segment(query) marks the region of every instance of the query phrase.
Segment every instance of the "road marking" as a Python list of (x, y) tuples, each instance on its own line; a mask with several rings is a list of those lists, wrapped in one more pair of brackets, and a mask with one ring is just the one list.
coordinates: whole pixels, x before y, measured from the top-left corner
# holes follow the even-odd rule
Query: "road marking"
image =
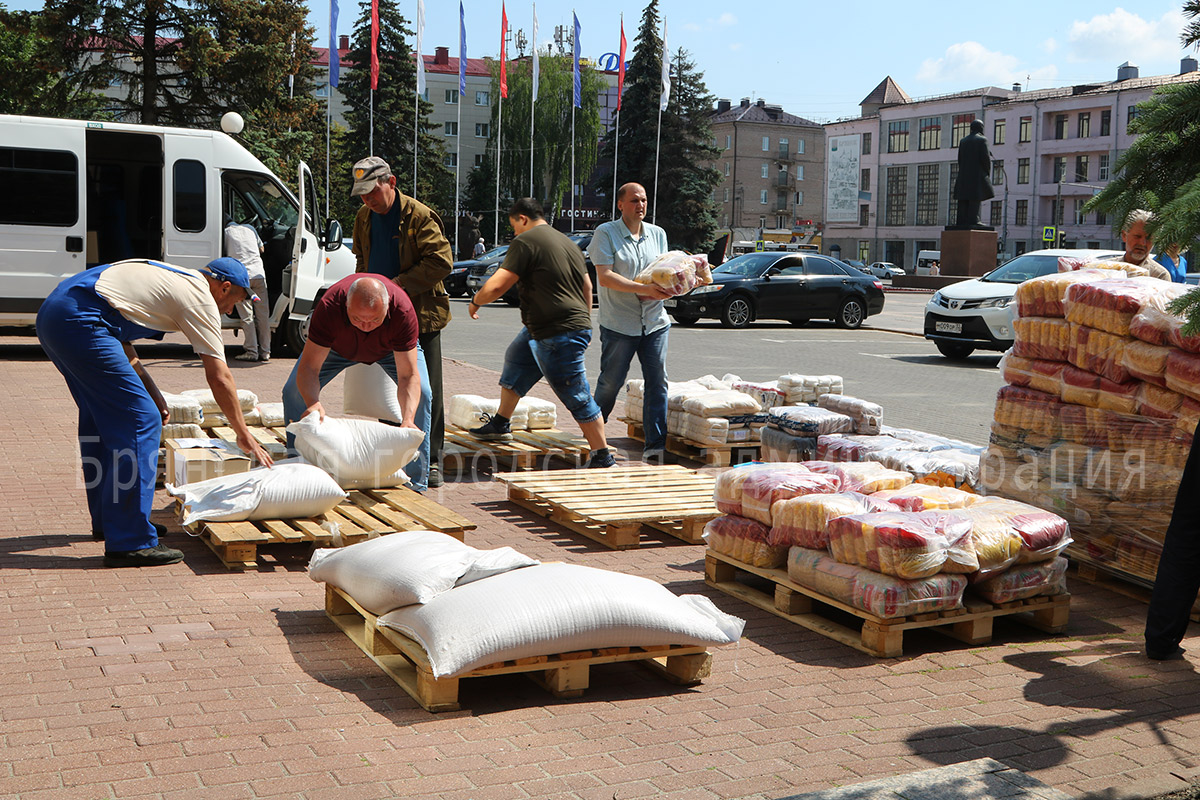
[[(762, 338), (761, 341), (765, 342), (785, 344), (812, 344), (816, 343), (825, 344), (833, 343), (862, 344), (864, 340), (862, 337), (853, 339), (784, 339)], [(877, 340), (869, 340), (867, 341), (891, 342), (894, 340), (888, 339), (881, 339)]]

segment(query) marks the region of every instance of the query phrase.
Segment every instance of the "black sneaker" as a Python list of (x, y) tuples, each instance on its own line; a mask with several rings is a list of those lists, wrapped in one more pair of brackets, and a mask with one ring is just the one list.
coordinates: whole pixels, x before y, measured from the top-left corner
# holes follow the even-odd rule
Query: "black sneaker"
[(173, 564), (183, 560), (184, 556), (183, 552), (159, 544), (153, 547), (132, 551), (106, 551), (104, 558), (104, 565), (108, 567), (137, 567)]
[(1181, 646), (1176, 645), (1175, 647), (1168, 649), (1160, 649), (1147, 646), (1146, 651), (1146, 655), (1148, 659), (1158, 661), (1176, 660), (1182, 658), (1185, 652)]
[(484, 414), (481, 418), (485, 424), (480, 427), (471, 429), (467, 432), (474, 438), (486, 441), (507, 441), (513, 438), (511, 432), (509, 420), (497, 415), (493, 416)]
[[(151, 523), (155, 529), (156, 537), (160, 538), (167, 534), (167, 528), (161, 524)], [(97, 541), (104, 541), (105, 537), (104, 532), (100, 530), (92, 529), (92, 538)]]
[(428, 477), (427, 486), (430, 488), (437, 488), (443, 486), (443, 479), (440, 467), (435, 464), (430, 466)]
[(616, 466), (616, 460), (608, 448), (603, 449), (592, 452), (586, 465), (586, 468), (610, 468)]

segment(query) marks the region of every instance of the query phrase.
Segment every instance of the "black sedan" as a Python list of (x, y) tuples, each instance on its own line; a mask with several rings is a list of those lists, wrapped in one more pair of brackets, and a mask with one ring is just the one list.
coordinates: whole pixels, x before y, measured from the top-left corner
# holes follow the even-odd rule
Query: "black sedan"
[(782, 319), (799, 326), (813, 319), (830, 319), (845, 328), (858, 328), (868, 316), (881, 313), (885, 304), (882, 282), (829, 257), (813, 253), (760, 253), (743, 254), (713, 269), (713, 284), (698, 287), (685, 295), (665, 301), (670, 314), (680, 325), (691, 325), (701, 318), (717, 318), (727, 327), (740, 328), (757, 319)]

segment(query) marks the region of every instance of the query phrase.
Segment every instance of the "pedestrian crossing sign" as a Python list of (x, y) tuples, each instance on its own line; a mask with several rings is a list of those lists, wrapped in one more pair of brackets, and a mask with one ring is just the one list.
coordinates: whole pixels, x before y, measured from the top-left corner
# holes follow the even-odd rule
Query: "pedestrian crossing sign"
[(1043, 229), (1042, 241), (1047, 242), (1053, 242), (1056, 238), (1056, 228), (1053, 226), (1044, 226)]

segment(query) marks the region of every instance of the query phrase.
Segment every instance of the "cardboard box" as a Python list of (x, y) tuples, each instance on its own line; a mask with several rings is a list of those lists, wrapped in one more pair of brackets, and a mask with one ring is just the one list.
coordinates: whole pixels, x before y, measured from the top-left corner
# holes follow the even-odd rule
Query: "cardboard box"
[(188, 446), (206, 440), (184, 440), (168, 439), (164, 444), (166, 462), (165, 469), (165, 481), (177, 485), (184, 485), (222, 476), (247, 472), (251, 469), (252, 463), (250, 457), (244, 454), (234, 445), (218, 440), (209, 440), (210, 446)]

